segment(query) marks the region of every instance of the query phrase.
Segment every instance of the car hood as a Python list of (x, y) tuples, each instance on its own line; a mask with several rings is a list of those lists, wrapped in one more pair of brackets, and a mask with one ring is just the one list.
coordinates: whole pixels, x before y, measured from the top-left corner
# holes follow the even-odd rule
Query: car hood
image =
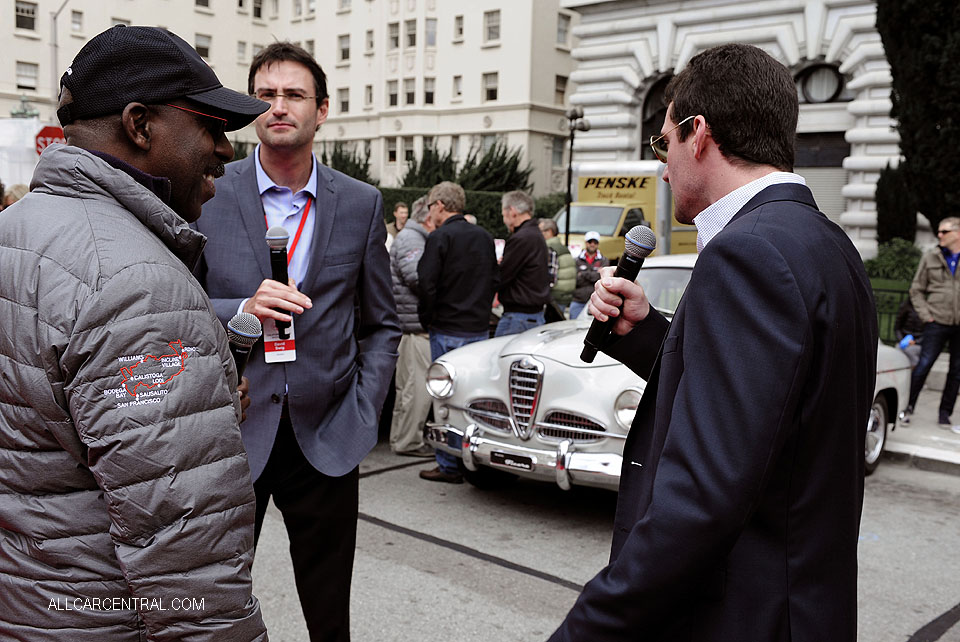
[(590, 368), (620, 365), (619, 362), (602, 353), (598, 353), (593, 363), (585, 363), (580, 359), (584, 338), (590, 325), (591, 319), (582, 320), (561, 321), (537, 327), (512, 337), (500, 350), (500, 357), (512, 357), (520, 355), (531, 355), (561, 363), (573, 368)]

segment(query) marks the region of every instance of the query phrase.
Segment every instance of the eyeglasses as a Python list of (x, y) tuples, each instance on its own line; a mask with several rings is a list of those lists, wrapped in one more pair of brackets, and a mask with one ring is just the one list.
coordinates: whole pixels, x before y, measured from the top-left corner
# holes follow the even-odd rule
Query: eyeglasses
[(955, 229), (939, 229), (936, 233), (938, 236), (941, 235), (956, 231)]
[(428, 210), (434, 206), (432, 205), (443, 202), (442, 201), (438, 199), (428, 203), (427, 206)]
[(650, 141), (650, 145), (657, 159), (663, 163), (667, 163), (667, 158), (668, 148), (662, 144), (666, 136), (690, 120), (696, 117), (696, 115), (690, 115), (667, 132), (655, 138), (651, 136)]
[(226, 118), (210, 115), (199, 111), (171, 104), (164, 104), (167, 106), (183, 111), (187, 112), (217, 121), (213, 127), (209, 126), (207, 128), (215, 140), (218, 140), (224, 133), (227, 122)]
[(318, 98), (315, 96), (308, 96), (296, 91), (289, 91), (285, 93), (278, 93), (272, 90), (257, 90), (253, 95), (260, 100), (272, 103), (278, 98), (283, 98), (288, 102), (296, 104), (306, 100)]

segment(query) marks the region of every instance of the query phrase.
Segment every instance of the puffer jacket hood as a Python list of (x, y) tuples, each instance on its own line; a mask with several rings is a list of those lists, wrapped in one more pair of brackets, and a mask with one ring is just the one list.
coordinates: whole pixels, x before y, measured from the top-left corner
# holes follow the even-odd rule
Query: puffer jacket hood
[(205, 238), (131, 177), (80, 148), (54, 145), (43, 152), (28, 195), (0, 214), (0, 326), (12, 331), (0, 331), (0, 639), (83, 642), (170, 639), (251, 641), (267, 639), (258, 604), (250, 591), (255, 501), (237, 421), (236, 372), (222, 326), (189, 269), (201, 252)]

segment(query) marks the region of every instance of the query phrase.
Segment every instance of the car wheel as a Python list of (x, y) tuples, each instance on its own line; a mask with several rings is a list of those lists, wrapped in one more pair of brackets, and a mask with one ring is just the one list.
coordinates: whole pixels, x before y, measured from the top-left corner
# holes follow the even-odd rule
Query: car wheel
[(517, 479), (516, 475), (484, 466), (479, 466), (477, 471), (472, 471), (463, 467), (462, 472), (463, 476), (466, 481), (475, 487), (481, 490), (495, 490), (504, 488), (514, 483)]
[(888, 421), (888, 407), (885, 399), (882, 395), (878, 395), (873, 402), (868, 419), (865, 442), (865, 474), (870, 475), (875, 471), (879, 464), (885, 445)]

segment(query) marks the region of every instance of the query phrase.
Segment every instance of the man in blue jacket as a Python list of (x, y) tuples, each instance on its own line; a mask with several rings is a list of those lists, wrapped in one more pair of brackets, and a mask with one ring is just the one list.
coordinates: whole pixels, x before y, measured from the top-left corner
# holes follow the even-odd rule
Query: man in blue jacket
[(668, 108), (661, 136), (651, 141), (673, 190), (678, 222), (697, 224), (700, 256), (672, 323), (650, 306), (638, 284), (615, 277), (606, 267), (590, 302), (597, 319), (618, 318), (606, 351), (649, 381), (625, 445), (610, 563), (587, 586), (552, 640), (593, 642), (694, 640), (698, 642), (855, 641), (857, 636), (857, 548), (863, 491), (865, 429), (875, 382), (877, 324), (871, 289), (860, 257), (845, 233), (818, 211), (811, 193), (792, 169), (798, 109), (796, 89), (789, 70), (756, 47), (734, 44), (713, 48), (693, 57), (666, 89)]

